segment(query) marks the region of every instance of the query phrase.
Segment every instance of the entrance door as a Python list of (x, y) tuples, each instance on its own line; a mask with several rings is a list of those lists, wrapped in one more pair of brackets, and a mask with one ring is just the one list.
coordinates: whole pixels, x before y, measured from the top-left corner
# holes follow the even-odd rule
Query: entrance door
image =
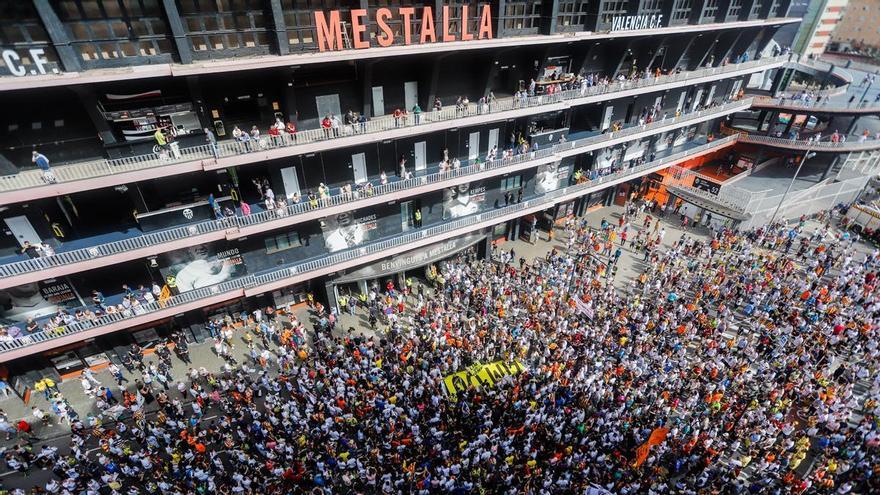
[(372, 94), (373, 116), (376, 117), (381, 116), (385, 114), (384, 105), (384, 92), (382, 86), (372, 87)]
[(414, 143), (414, 148), (415, 170), (418, 171), (426, 169), (426, 142), (424, 141)]
[(401, 228), (403, 232), (410, 230), (413, 226), (413, 201), (407, 201), (400, 204), (401, 208)]
[(362, 183), (368, 181), (367, 169), (366, 171), (365, 153), (361, 153), (352, 155), (352, 166), (354, 175), (354, 179), (355, 183)]
[(339, 95), (337, 94), (330, 95), (316, 96), (316, 103), (318, 114), (318, 120), (322, 119), (327, 115), (332, 113), (337, 116), (341, 115)]
[(497, 147), (498, 143), (499, 129), (490, 129), (488, 137), (487, 150), (491, 150), (493, 147)]
[(405, 105), (407, 111), (411, 111), (414, 106), (418, 103), (418, 81), (409, 81), (405, 83), (404, 87), (405, 97)]
[(13, 234), (20, 245), (24, 247), (24, 242), (27, 241), (34, 245), (39, 245), (42, 241), (40, 237), (29, 221), (26, 216), (17, 216), (4, 219), (5, 222), (10, 230)]
[(480, 132), (471, 132), (469, 138), (468, 159), (471, 160), (478, 158), (479, 152)]
[(299, 193), (301, 192), (296, 169), (295, 167), (281, 168), (281, 175), (286, 197), (289, 199), (293, 197), (294, 193)]

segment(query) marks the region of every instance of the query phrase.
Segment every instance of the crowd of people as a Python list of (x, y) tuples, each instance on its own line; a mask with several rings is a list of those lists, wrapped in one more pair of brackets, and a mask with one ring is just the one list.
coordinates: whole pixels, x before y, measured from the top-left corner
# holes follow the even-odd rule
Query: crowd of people
[[(593, 226), (572, 219), (563, 229), (566, 246), (530, 262), (509, 250), (479, 261), (473, 253), (444, 262), (430, 270), (432, 289), (387, 284), (343, 307), (383, 318), (376, 331), (335, 328), (339, 317), (311, 297), (315, 326), (271, 310), (252, 315), (250, 326), (235, 329), (232, 320), (211, 323), (215, 352), (226, 360), (220, 371), (190, 368), (171, 386), (169, 349), (159, 351), (159, 364), (144, 364), (137, 348), (123, 365), (140, 378), (129, 388), (121, 371), (113, 374), (122, 390), (111, 399), (108, 386), (83, 377), (83, 388), (95, 391), (97, 415), (65, 417), (72, 429), (70, 451), (28, 449), (28, 434), (4, 456), (9, 467), (26, 473), (32, 465), (50, 467), (56, 477), (33, 493), (73, 494), (306, 493), (621, 493), (872, 493), (880, 490), (880, 433), (876, 422), (879, 394), (876, 279), (880, 253), (858, 251), (855, 238), (833, 233), (826, 225), (809, 230), (804, 222), (743, 233), (721, 230), (706, 239), (685, 235), (671, 242), (655, 215), (655, 203), (629, 207), (625, 216)], [(618, 280), (620, 251), (634, 250), (643, 259), (633, 280)], [(245, 345), (248, 359), (238, 362), (233, 346)], [(490, 363), (502, 363), (506, 373), (487, 375)]]

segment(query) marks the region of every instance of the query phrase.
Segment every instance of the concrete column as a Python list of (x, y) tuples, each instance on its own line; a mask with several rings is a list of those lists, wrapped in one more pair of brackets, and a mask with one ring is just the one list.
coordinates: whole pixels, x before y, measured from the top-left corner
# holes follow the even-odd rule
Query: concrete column
[[(481, 96), (487, 96), (491, 90), (491, 82), (497, 75), (500, 69), (502, 58), (504, 54), (510, 51), (510, 49), (505, 49), (497, 52), (492, 58), (492, 60), (486, 70), (482, 85), (483, 89)], [(433, 103), (433, 99), (426, 105), (430, 107)]]
[(199, 82), (199, 76), (194, 75), (192, 76), (187, 76), (186, 80), (192, 102), (200, 122), (201, 127), (213, 128), (212, 120), (208, 114)]
[[(559, 0), (545, 0), (542, 4), (542, 14), (540, 30), (540, 34), (553, 34), (556, 32), (557, 26), (559, 7)], [(548, 7), (547, 1), (552, 2)]]
[(167, 18), (169, 26), (171, 30), (181, 63), (186, 64), (190, 64), (193, 60), (191, 46), (186, 36), (186, 30), (181, 19), (174, 0), (162, 0), (163, 8)]
[[(496, 38), (501, 38), (504, 34), (504, 23), (502, 19), (506, 5), (506, 0), (498, 0), (497, 5), (497, 11), (494, 12), (495, 22), (496, 23), (494, 32)], [(435, 14), (439, 14), (442, 13), (442, 0), (435, 0)], [(436, 24), (441, 26), (443, 24)]]
[(673, 70), (677, 68), (688, 52), (693, 44), (698, 38), (696, 35), (692, 35), (683, 46), (678, 53), (672, 52), (673, 44), (670, 44), (670, 52), (667, 58), (667, 62), (663, 69), (668, 68)]
[(705, 6), (706, 0), (694, 0), (692, 3), (692, 7), (691, 14), (689, 20), (689, 24), (699, 24), (702, 19), (702, 13)]
[(776, 70), (770, 91), (773, 96), (777, 95), (782, 89), (783, 81), (785, 80), (786, 76), (787, 69), (780, 68)]
[(364, 61), (363, 80), (363, 115), (368, 118), (373, 117), (372, 98), (372, 92), (373, 66), (376, 61), (370, 60)]
[(270, 4), (272, 16), (272, 22), (279, 55), (286, 55), (290, 53), (289, 45), (286, 28), (281, 0), (270, 0)]
[(730, 43), (728, 45), (719, 58), (719, 60), (723, 60), (726, 58), (731, 62), (736, 62), (730, 59), (735, 47), (739, 44), (742, 37), (742, 31), (739, 31), (735, 39)]
[(78, 72), (82, 70), (82, 66), (80, 62), (80, 57), (72, 46), (66, 30), (63, 24), (53, 9), (49, 0), (34, 0), (34, 6), (41, 20), (58, 55), (64, 70), (68, 72)]
[(433, 108), (434, 99), (437, 97), (437, 91), (439, 84), (439, 79), (443, 60), (448, 55), (444, 54), (433, 58), (435, 59), (432, 65), (431, 74), (429, 82), (427, 98), (427, 104), (426, 108)]
[(294, 78), (293, 71), (292, 68), (285, 78), (287, 79), (283, 83), (283, 99), (284, 111), (288, 120), (294, 122), (298, 127), (298, 116), (294, 85), (293, 84)]
[(695, 67), (700, 68), (704, 66), (711, 61), (713, 67), (714, 66), (720, 63), (720, 60), (714, 60), (714, 51), (717, 44), (720, 38), (720, 34), (716, 33), (710, 43), (708, 38), (705, 38), (706, 46), (700, 57), (698, 62)]
[(100, 138), (105, 145), (115, 144), (117, 141), (108, 123), (99, 109), (97, 97), (92, 86), (74, 85), (70, 87), (82, 104), (94, 126), (97, 131)]
[(718, 10), (716, 16), (716, 22), (724, 22), (726, 19), (728, 10), (730, 6), (731, 0), (718, 0)]
[(822, 175), (820, 181), (825, 180), (840, 160), (840, 154), (836, 154), (830, 163), (828, 167), (824, 170)]

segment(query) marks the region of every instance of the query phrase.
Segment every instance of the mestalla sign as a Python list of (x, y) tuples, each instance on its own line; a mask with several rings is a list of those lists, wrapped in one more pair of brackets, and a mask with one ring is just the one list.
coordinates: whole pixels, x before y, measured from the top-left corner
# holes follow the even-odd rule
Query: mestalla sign
[[(452, 15), (449, 6), (443, 6), (439, 27), (435, 25), (435, 15), (432, 7), (426, 6), (419, 11), (414, 7), (384, 8), (374, 9), (375, 25), (373, 26), (376, 43), (381, 47), (387, 47), (401, 43), (400, 36), (404, 45), (459, 41), (493, 39), (491, 11), (490, 5), (484, 4), (476, 12), (471, 12), (468, 5), (461, 5), (460, 12), (459, 29), (450, 30)], [(371, 36), (367, 31), (370, 26), (369, 10), (364, 9), (352, 9), (346, 15), (337, 10), (328, 12), (314, 11), (314, 17), (319, 51), (334, 51), (349, 48), (342, 41), (346, 38), (351, 40), (351, 47), (355, 49), (369, 48)], [(389, 22), (402, 25), (403, 33), (395, 33)], [(478, 20), (477, 32), (472, 32), (469, 27), (471, 20)], [(413, 21), (419, 21), (420, 30), (415, 33), (413, 29)]]
[(611, 27), (611, 32), (640, 30), (645, 29), (654, 29), (662, 27), (663, 17), (662, 13), (652, 15), (619, 16), (612, 18)]

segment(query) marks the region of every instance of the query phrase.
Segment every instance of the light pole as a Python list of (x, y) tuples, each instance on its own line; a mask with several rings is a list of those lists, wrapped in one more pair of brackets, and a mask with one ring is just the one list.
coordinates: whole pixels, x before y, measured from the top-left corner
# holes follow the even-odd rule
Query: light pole
[(816, 155), (811, 152), (811, 147), (808, 147), (796, 170), (794, 175), (788, 185), (786, 190), (782, 196), (767, 226), (772, 226), (778, 214), (786, 197), (790, 191), (805, 162)]

